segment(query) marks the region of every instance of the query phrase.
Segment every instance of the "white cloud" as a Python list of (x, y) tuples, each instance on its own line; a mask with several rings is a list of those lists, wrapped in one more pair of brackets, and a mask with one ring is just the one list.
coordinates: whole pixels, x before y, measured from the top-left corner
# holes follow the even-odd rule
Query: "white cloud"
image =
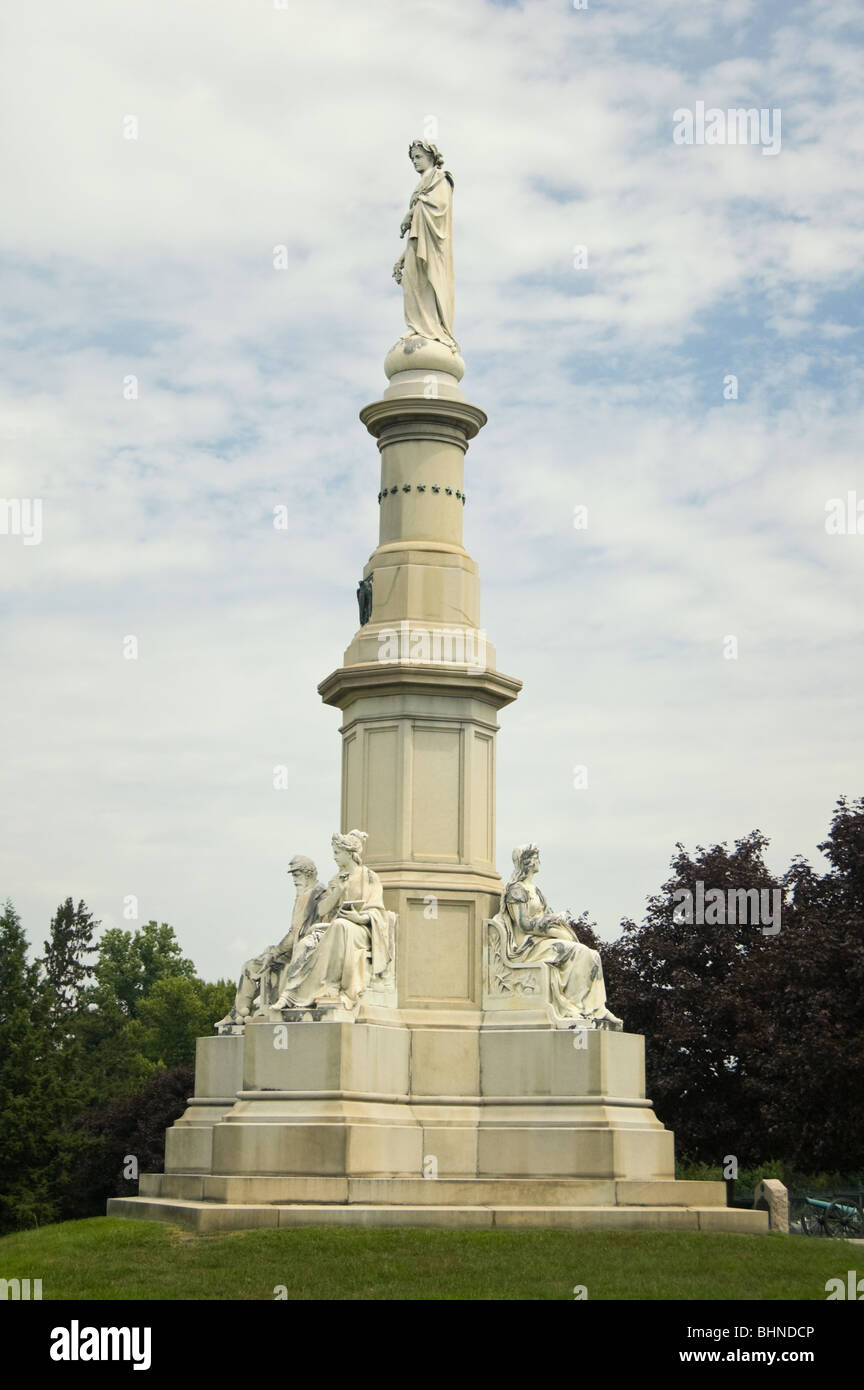
[[(844, 29), (854, 11), (834, 5), (770, 24), (755, 5), (633, 4), (575, 12), (559, 4), (344, 4), (139, 6), (49, 2), (15, 14), (5, 67), (3, 377), (3, 495), (44, 497), (44, 544), (0, 536), (8, 715), (2, 738), (9, 807), (2, 880), (38, 941), (59, 898), (83, 895), (106, 923), (120, 925), (123, 896), (137, 893), (142, 916), (170, 919), (203, 972), (235, 974), (238, 943), (276, 940), (289, 911), (288, 858), (306, 851), (329, 873), (328, 839), (338, 820), (339, 713), (321, 706), (314, 686), (337, 665), (356, 625), (355, 582), (377, 538), (377, 452), (356, 413), (383, 388), (382, 356), (401, 330), (399, 292), (389, 276), (412, 179), (405, 146), (431, 114), (456, 182), (457, 325), (469, 367), (465, 390), (491, 417), (467, 456), (465, 542), (482, 567), (486, 625), (504, 670), (525, 679), (523, 696), (500, 717), (499, 869), (516, 841), (539, 840), (549, 901), (596, 912), (607, 935), (659, 885), (675, 841), (736, 837), (758, 825), (773, 838), (778, 867), (797, 851), (813, 854), (837, 794), (854, 792), (860, 664), (856, 589), (863, 538), (826, 536), (824, 502), (864, 484), (860, 469), (861, 371), (853, 357), (850, 286), (858, 276), (863, 198), (852, 171), (862, 143), (860, 58)], [(772, 160), (749, 148), (673, 146), (672, 111), (693, 103), (781, 106), (784, 149)], [(291, 506), (293, 529), (273, 530), (275, 504)], [(273, 765), (291, 768), (291, 790), (272, 790)], [(723, 376), (739, 375), (740, 400), (723, 401)], [(573, 790), (572, 766), (589, 764), (589, 789)], [(589, 246), (588, 271), (572, 269), (573, 245)], [(589, 505), (589, 531), (571, 527), (577, 502)], [(122, 638), (139, 636), (139, 661), (123, 660)], [(739, 635), (738, 662), (721, 657), (727, 633)], [(122, 139), (126, 114), (140, 119), (139, 140)], [(273, 269), (273, 246), (288, 246), (289, 269)], [(138, 400), (122, 398), (127, 375), (138, 377)]]

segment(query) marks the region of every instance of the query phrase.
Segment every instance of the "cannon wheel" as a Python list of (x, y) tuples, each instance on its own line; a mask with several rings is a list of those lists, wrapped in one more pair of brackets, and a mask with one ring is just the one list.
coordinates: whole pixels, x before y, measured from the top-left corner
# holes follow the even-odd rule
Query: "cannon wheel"
[(822, 1221), (820, 1213), (814, 1207), (806, 1206), (801, 1210), (800, 1223), (803, 1234), (810, 1236), (819, 1236), (824, 1234)]
[(835, 1202), (831, 1203), (824, 1216), (824, 1223), (827, 1236), (835, 1238), (853, 1238), (859, 1235), (862, 1229), (862, 1214), (860, 1210), (851, 1210), (848, 1203)]

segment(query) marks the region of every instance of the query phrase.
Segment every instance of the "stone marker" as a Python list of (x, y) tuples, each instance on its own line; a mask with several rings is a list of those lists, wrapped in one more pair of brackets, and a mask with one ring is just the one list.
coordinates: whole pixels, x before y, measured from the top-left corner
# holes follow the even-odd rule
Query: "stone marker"
[(768, 1211), (770, 1229), (789, 1235), (789, 1204), (787, 1188), (777, 1179), (764, 1179), (759, 1182), (754, 1190), (754, 1209), (758, 1211)]

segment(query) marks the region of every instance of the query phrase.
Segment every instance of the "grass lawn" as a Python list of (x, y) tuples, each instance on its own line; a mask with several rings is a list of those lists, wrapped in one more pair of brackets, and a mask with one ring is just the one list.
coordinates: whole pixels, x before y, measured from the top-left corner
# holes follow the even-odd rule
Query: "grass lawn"
[(589, 1300), (779, 1300), (826, 1300), (825, 1281), (861, 1264), (863, 1247), (826, 1239), (696, 1233), (517, 1231), (451, 1231), (407, 1229), (304, 1228), (195, 1237), (163, 1223), (96, 1218), (54, 1225), (0, 1238), (0, 1278), (42, 1278), (43, 1299), (243, 1300), (273, 1299), (276, 1285), (284, 1285), (291, 1300), (572, 1300), (574, 1285), (585, 1285)]

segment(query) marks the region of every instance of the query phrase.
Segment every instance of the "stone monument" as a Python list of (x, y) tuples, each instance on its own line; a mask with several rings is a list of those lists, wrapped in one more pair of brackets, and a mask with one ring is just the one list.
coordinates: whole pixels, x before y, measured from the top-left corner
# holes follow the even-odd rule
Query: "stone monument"
[(400, 230), (408, 242), (392, 273), (402, 287), (406, 330), (385, 358), (386, 390), (359, 414), (381, 453), (379, 538), (358, 586), (359, 624), (338, 667), (319, 684), (320, 697), (342, 713), (341, 832), (331, 838), (338, 873), (322, 888), (311, 859), (291, 860), (298, 895), (288, 935), (244, 966), (235, 1005), (211, 1037), (198, 1039), (195, 1096), (167, 1136), (164, 1174), (143, 1174), (138, 1197), (111, 1199), (109, 1214), (171, 1221), (199, 1231), (312, 1224), (586, 1227), (766, 1231), (768, 1214), (726, 1208), (724, 1183), (676, 1182), (672, 1139), (645, 1096), (643, 1037), (627, 1033), (607, 1003), (600, 956), (579, 940), (578, 921), (568, 912), (552, 912), (536, 882), (540, 851), (530, 842), (513, 850), (513, 871), (505, 885), (495, 867), (497, 713), (517, 698), (522, 683), (497, 669), (495, 650), (481, 627), (478, 567), (463, 545), (465, 454), (487, 417), (459, 389), (465, 368), (453, 331), (452, 179), (436, 146), (416, 139), (408, 152), (419, 178)]

